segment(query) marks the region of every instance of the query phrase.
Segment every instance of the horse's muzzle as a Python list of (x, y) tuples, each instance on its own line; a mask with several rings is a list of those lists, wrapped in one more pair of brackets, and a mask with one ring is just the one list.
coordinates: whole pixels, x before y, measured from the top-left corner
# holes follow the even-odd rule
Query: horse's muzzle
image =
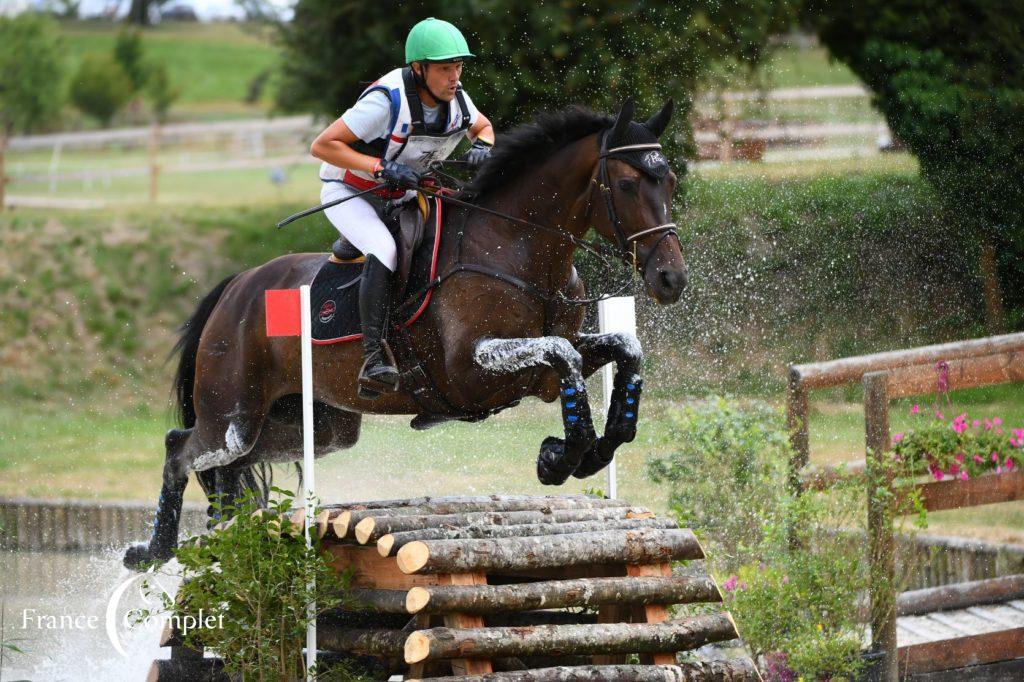
[(685, 268), (649, 267), (645, 281), (650, 294), (660, 305), (668, 305), (676, 303), (680, 298), (687, 284), (688, 276)]

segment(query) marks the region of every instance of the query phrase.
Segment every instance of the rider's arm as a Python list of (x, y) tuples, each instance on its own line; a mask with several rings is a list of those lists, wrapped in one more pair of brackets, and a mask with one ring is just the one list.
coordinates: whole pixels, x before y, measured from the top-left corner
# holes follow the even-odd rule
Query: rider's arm
[(356, 151), (350, 145), (359, 139), (351, 130), (341, 117), (339, 118), (316, 137), (311, 146), (311, 153), (314, 157), (338, 167), (343, 168), (364, 171), (373, 174), (378, 167), (379, 159)]
[(491, 145), (494, 145), (495, 134), (491, 123), (483, 113), (477, 111), (477, 117), (475, 122), (469, 131), (469, 136), (471, 140), (475, 140), (479, 139)]

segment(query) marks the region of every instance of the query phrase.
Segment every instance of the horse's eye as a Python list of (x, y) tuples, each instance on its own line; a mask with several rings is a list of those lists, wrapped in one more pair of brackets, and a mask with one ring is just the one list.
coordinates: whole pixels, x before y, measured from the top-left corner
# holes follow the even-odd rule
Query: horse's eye
[(630, 194), (637, 194), (638, 190), (638, 184), (634, 180), (626, 179), (620, 179), (618, 183), (619, 188), (623, 191)]

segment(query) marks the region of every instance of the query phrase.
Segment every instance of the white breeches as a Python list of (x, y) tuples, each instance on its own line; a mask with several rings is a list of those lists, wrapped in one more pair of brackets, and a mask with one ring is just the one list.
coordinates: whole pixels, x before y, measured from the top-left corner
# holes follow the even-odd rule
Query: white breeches
[[(387, 228), (368, 201), (358, 197), (324, 210), (325, 215), (346, 240), (366, 255), (372, 254), (393, 273), (397, 265), (397, 254), (395, 242)], [(321, 191), (321, 203), (325, 203), (354, 194), (358, 191), (340, 182), (324, 182)]]

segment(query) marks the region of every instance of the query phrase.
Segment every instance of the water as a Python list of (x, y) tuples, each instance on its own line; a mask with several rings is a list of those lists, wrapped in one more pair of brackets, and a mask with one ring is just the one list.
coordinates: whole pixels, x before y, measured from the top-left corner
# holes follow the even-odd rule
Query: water
[[(168, 658), (168, 651), (160, 648), (158, 643), (163, 624), (157, 616), (144, 625), (126, 627), (124, 621), (128, 610), (158, 606), (156, 595), (145, 595), (140, 588), (141, 579), (121, 565), (124, 547), (93, 554), (45, 552), (0, 552), (0, 600), (3, 610), (5, 641), (14, 641), (26, 654), (5, 654), (0, 674), (0, 682), (29, 679), (34, 682), (144, 680), (154, 658)], [(173, 595), (179, 582), (168, 574), (149, 576), (156, 590), (157, 583)], [(108, 623), (112, 625), (114, 644), (108, 631)]]

